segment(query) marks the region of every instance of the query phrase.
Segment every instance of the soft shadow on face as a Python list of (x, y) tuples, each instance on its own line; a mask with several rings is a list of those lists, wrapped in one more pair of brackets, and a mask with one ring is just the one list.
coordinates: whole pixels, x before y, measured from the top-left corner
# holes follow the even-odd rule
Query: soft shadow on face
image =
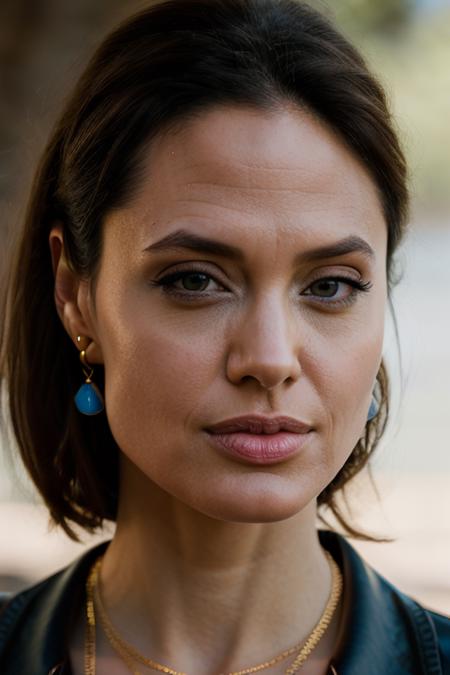
[[(276, 521), (294, 515), (315, 499), (341, 468), (363, 432), (375, 379), (381, 361), (386, 299), (386, 227), (375, 185), (362, 165), (330, 130), (310, 115), (293, 108), (271, 113), (231, 107), (211, 109), (176, 132), (156, 137), (149, 151), (145, 180), (127, 207), (110, 214), (104, 225), (104, 245), (95, 294), (95, 321), (104, 359), (106, 408), (111, 430), (125, 457), (122, 494), (132, 495), (134, 474), (147, 477), (146, 490), (161, 490), (201, 513), (223, 520), (250, 522)], [(213, 447), (204, 428), (225, 419), (249, 413), (289, 415), (310, 424), (314, 429), (300, 453), (272, 466), (255, 466), (224, 455)], [(180, 230), (239, 249), (232, 258), (222, 252), (151, 246)], [(311, 251), (349, 238), (352, 245), (360, 238), (367, 246), (338, 255), (312, 256)], [(364, 293), (351, 283), (372, 284)], [(183, 271), (185, 276), (167, 280), (167, 276)], [(166, 287), (155, 284), (165, 278)]]

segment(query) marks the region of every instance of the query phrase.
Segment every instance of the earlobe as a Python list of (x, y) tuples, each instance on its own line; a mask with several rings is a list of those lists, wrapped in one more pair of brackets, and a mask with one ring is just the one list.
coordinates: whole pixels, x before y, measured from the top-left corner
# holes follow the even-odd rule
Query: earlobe
[(88, 289), (86, 281), (81, 279), (77, 273), (72, 270), (66, 259), (64, 251), (64, 244), (63, 229), (61, 224), (56, 224), (52, 229), (49, 236), (49, 240), (55, 284), (54, 289), (54, 296), (57, 312), (68, 334), (77, 348), (77, 336), (81, 335), (86, 337), (91, 342), (86, 351), (91, 363), (103, 363), (100, 347), (95, 340), (90, 323), (87, 302)]
[(65, 306), (69, 324), (72, 328), (71, 337), (78, 346), (77, 336), (82, 335), (89, 340), (89, 344), (86, 348), (86, 354), (91, 364), (104, 364), (101, 346), (95, 330), (93, 326), (93, 322), (91, 304), (90, 287), (89, 282), (84, 279), (79, 282), (77, 292), (77, 297), (75, 305), (69, 303)]

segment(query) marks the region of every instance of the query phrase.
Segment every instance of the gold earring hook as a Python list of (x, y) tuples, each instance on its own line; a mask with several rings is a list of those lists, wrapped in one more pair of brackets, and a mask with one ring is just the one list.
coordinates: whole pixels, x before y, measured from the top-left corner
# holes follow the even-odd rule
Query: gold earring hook
[(92, 382), (91, 378), (93, 374), (94, 370), (92, 366), (87, 362), (86, 352), (87, 351), (83, 350), (80, 353), (80, 360), (83, 366), (83, 372), (86, 377), (86, 383), (88, 384)]
[(91, 383), (92, 381), (91, 379), (94, 371), (93, 367), (88, 363), (86, 353), (86, 349), (89, 343), (88, 339), (84, 336), (78, 335), (75, 340), (80, 347), (80, 360), (82, 364), (83, 368), (83, 372), (86, 378), (86, 383)]

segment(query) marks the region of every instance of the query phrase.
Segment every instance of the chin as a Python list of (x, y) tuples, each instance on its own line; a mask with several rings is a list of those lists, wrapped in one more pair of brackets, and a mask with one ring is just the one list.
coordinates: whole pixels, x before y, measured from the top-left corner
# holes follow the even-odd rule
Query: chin
[(237, 479), (232, 479), (221, 489), (217, 484), (210, 495), (206, 490), (202, 492), (202, 499), (192, 504), (192, 508), (212, 518), (228, 522), (245, 523), (263, 523), (283, 521), (296, 515), (316, 500), (316, 495), (287, 479), (267, 472), (254, 475), (248, 474)]

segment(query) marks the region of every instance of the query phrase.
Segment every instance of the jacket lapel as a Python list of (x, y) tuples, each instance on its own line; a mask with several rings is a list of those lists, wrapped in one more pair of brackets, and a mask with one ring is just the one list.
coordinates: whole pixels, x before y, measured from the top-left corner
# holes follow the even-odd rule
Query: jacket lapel
[[(90, 550), (72, 563), (69, 567), (14, 597), (5, 608), (1, 617), (0, 646), (0, 672), (9, 675), (21, 675), (35, 673), (46, 675), (54, 669), (57, 665), (67, 661), (66, 647), (68, 634), (84, 596), (84, 586), (88, 571), (93, 561), (106, 547), (109, 542), (105, 542)], [(12, 637), (13, 649), (9, 650), (7, 646), (9, 636)], [(4, 649), (6, 661), (2, 660)]]
[(319, 530), (319, 538), (322, 545), (329, 550), (343, 570), (345, 601), (343, 620), (344, 631), (341, 636), (340, 644), (333, 663), (338, 675), (442, 675), (438, 657), (438, 648), (432, 627), (426, 613), (419, 605), (403, 594), (367, 564), (345, 538), (335, 533)]

